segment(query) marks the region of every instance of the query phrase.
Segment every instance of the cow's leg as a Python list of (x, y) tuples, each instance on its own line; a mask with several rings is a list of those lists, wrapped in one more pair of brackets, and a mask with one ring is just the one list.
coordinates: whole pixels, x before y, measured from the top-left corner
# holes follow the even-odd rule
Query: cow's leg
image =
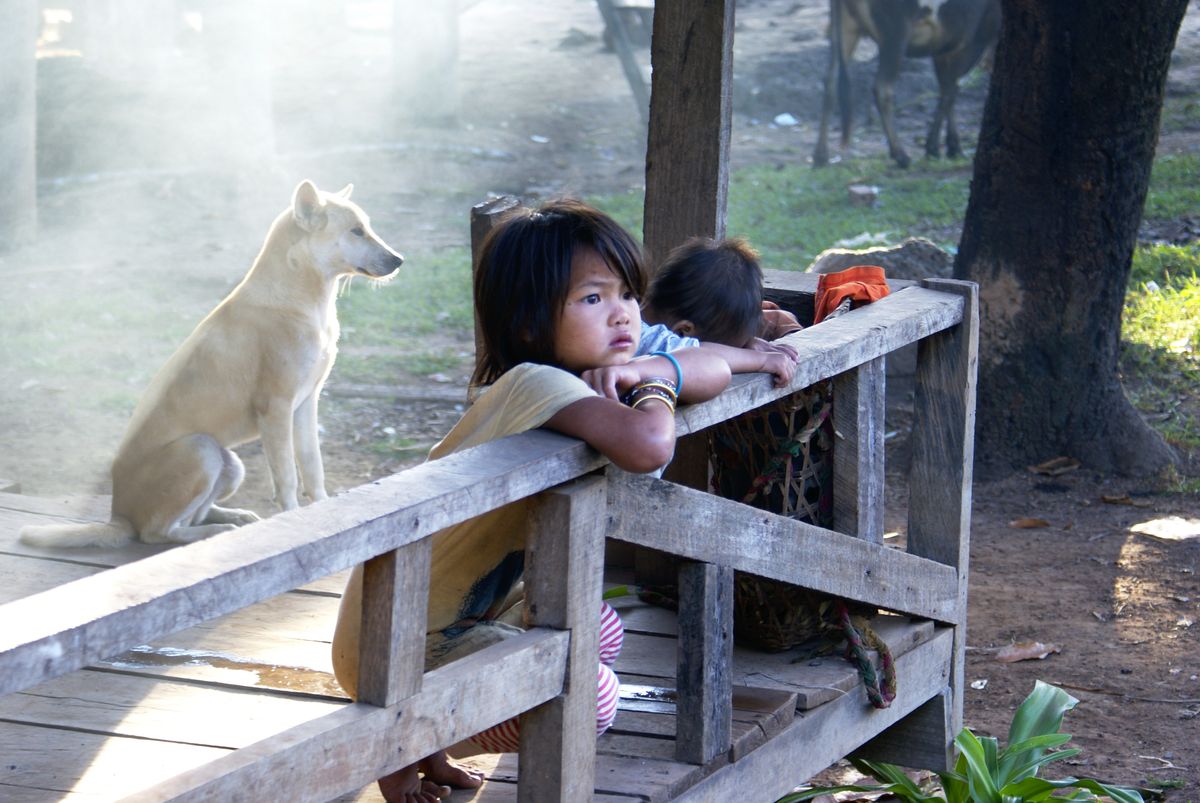
[(845, 148), (849, 141), (852, 115), (848, 66), (860, 36), (858, 27), (840, 0), (830, 0), (830, 43), (829, 60), (824, 81), (818, 139), (813, 156), (813, 166), (824, 166), (829, 162), (828, 135), (828, 122), (836, 98), (839, 105), (842, 123), (841, 132), (841, 147)]
[(940, 154), (939, 140), (943, 121), (946, 128), (946, 157), (955, 158), (962, 156), (961, 147), (954, 117), (954, 107), (958, 91), (959, 71), (954, 54), (947, 56), (938, 56), (933, 59), (939, 90), (938, 102), (927, 132), (926, 143), (926, 153), (931, 158), (938, 158)]
[(883, 32), (879, 43), (879, 65), (874, 86), (876, 104), (888, 143), (890, 156), (900, 167), (907, 168), (911, 161), (896, 135), (894, 117), (894, 85), (899, 74), (909, 31), (905, 30), (888, 30)]

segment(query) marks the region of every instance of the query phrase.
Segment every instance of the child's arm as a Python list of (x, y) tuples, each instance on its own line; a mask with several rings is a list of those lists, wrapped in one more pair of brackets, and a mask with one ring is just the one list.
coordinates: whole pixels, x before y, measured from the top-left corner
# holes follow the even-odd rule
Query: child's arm
[[(547, 428), (582, 439), (624, 470), (640, 473), (656, 470), (668, 462), (674, 453), (675, 431), (673, 409), (658, 399), (646, 399), (633, 409), (618, 401), (622, 395), (644, 380), (663, 377), (674, 383), (677, 377), (674, 364), (665, 357), (646, 356), (624, 364), (585, 371), (580, 377), (601, 395), (577, 401), (560, 410), (545, 423)], [(715, 396), (728, 385), (731, 374), (728, 364), (718, 356), (695, 347), (671, 353), (679, 364), (683, 379), (682, 402), (704, 401)]]
[(728, 365), (732, 373), (765, 372), (774, 375), (774, 387), (785, 387), (790, 383), (795, 373), (796, 359), (794, 354), (777, 348), (769, 351), (734, 347), (704, 341), (699, 348), (703, 351), (708, 351), (721, 357)]

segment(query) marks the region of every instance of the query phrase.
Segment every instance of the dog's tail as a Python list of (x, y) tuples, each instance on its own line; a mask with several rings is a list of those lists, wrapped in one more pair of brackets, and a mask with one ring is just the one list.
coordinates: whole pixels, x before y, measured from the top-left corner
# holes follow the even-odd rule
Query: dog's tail
[(136, 532), (129, 521), (121, 517), (114, 517), (112, 521), (105, 523), (81, 523), (25, 526), (20, 530), (19, 540), (27, 545), (39, 547), (77, 547), (94, 546), (113, 547), (122, 545), (136, 538)]

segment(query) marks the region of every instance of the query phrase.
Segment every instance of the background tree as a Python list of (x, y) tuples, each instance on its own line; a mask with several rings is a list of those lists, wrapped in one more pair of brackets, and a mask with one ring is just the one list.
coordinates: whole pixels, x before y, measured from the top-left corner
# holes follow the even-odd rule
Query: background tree
[(977, 465), (984, 476), (1061, 455), (1076, 457), (1088, 468), (1134, 475), (1154, 474), (1175, 459), (1173, 451), (1145, 422), (1125, 397), (1118, 375), (1121, 312), (1155, 149), (1169, 61), (1188, 0), (1004, 0), (1002, 30), (984, 113), (964, 229), (954, 274), (980, 283), (982, 313), (976, 447)]

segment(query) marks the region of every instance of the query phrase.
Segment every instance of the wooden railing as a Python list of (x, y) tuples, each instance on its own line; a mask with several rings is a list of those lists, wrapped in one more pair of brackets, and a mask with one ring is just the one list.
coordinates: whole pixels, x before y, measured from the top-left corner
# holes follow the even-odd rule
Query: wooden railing
[[(763, 375), (740, 375), (718, 399), (678, 410), (678, 432), (693, 433), (823, 379), (834, 377), (837, 413), (838, 532), (808, 525), (659, 480), (622, 473), (582, 442), (544, 431), (528, 432), (432, 461), (306, 507), (0, 606), (0, 695), (19, 691), (175, 631), (227, 614), (357, 564), (366, 563), (359, 701), (155, 786), (134, 799), (247, 799), (327, 800), (523, 712), (520, 798), (535, 801), (591, 799), (594, 773), (595, 657), (605, 536), (682, 555), (677, 756), (701, 764), (729, 747), (730, 582), (735, 568), (953, 626), (956, 641), (945, 676), (889, 719), (841, 737), (855, 748), (922, 705), (945, 725), (923, 735), (925, 754), (945, 756), (961, 714), (977, 314), (974, 284), (932, 280), (788, 337), (801, 356), (791, 388), (774, 389)], [(537, 526), (527, 557), (527, 599), (534, 628), (516, 638), (426, 674), (423, 669), (431, 535), (446, 527), (535, 494)], [(907, 552), (881, 546), (883, 358), (914, 341), (921, 343), (916, 380)], [(810, 279), (772, 274), (777, 298), (810, 290)], [(892, 749), (906, 756), (922, 745), (897, 737)]]

